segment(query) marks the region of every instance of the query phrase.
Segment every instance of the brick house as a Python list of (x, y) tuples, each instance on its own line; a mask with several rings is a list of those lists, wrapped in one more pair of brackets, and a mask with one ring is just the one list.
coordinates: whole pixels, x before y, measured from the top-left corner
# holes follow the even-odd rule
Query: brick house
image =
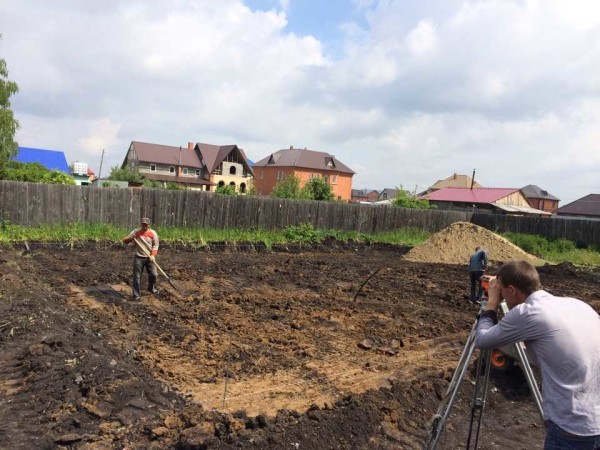
[(301, 188), (313, 177), (320, 177), (324, 179), (331, 185), (334, 197), (339, 200), (351, 201), (352, 178), (355, 173), (334, 156), (324, 152), (302, 149), (296, 149), (292, 147), (288, 149), (280, 150), (256, 162), (253, 167), (255, 176), (254, 182), (257, 195), (269, 195), (277, 183), (289, 176), (295, 176), (299, 178)]
[(360, 202), (373, 202), (377, 200), (380, 194), (377, 190), (367, 189), (351, 189), (351, 202), (357, 203)]
[(535, 185), (528, 185), (520, 189), (528, 200), (532, 207), (548, 212), (553, 213), (558, 209), (558, 205), (560, 200), (546, 191)]

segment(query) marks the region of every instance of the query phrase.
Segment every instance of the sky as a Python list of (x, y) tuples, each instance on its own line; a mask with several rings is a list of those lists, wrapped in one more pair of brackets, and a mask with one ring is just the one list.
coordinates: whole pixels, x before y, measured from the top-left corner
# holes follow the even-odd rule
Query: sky
[(590, 193), (600, 193), (600, 2), (593, 0), (107, 0), (97, 2), (73, 0), (0, 0), (0, 58), (7, 60), (9, 79), (18, 83), (20, 92), (10, 100), (21, 127), (15, 138), (21, 146), (65, 151), (68, 162), (86, 162), (99, 175), (108, 176), (111, 167), (121, 166), (131, 140), (183, 147), (189, 142), (240, 146), (253, 162), (291, 146), (327, 152), (354, 170), (353, 189), (381, 189), (399, 187), (418, 192), (454, 173), (472, 175), (485, 187), (519, 188), (534, 183), (566, 204)]

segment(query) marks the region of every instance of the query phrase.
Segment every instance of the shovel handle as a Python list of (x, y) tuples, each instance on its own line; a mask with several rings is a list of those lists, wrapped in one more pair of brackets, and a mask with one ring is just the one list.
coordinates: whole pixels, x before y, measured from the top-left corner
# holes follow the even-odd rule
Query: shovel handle
[[(141, 244), (137, 238), (134, 238), (134, 241), (147, 257), (151, 256), (148, 250)], [(152, 260), (153, 263), (161, 273), (164, 276), (170, 281), (170, 277), (165, 273), (155, 260)]]

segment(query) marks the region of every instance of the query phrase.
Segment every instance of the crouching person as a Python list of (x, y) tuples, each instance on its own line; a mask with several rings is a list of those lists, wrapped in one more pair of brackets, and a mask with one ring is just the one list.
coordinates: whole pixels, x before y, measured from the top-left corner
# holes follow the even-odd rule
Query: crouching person
[[(492, 349), (524, 340), (529, 355), (542, 372), (542, 405), (547, 431), (544, 450), (566, 449), (589, 450), (600, 449), (600, 316), (588, 304), (573, 298), (555, 297), (542, 289), (537, 269), (525, 261), (509, 261), (501, 266), (496, 277), (490, 281), (488, 302), (479, 317), (475, 345), (482, 349)], [(510, 310), (498, 323), (496, 310), (503, 298)]]

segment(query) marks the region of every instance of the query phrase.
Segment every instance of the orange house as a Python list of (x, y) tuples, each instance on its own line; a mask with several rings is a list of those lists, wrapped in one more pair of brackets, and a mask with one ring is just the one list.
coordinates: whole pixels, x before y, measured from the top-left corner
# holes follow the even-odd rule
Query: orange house
[(262, 159), (254, 164), (254, 184), (257, 195), (269, 195), (277, 183), (290, 176), (295, 176), (299, 178), (301, 188), (312, 178), (319, 177), (324, 179), (331, 185), (334, 198), (341, 200), (350, 201), (352, 188), (352, 178), (355, 172), (328, 153), (304, 149), (296, 149), (292, 147), (287, 150), (280, 150)]

